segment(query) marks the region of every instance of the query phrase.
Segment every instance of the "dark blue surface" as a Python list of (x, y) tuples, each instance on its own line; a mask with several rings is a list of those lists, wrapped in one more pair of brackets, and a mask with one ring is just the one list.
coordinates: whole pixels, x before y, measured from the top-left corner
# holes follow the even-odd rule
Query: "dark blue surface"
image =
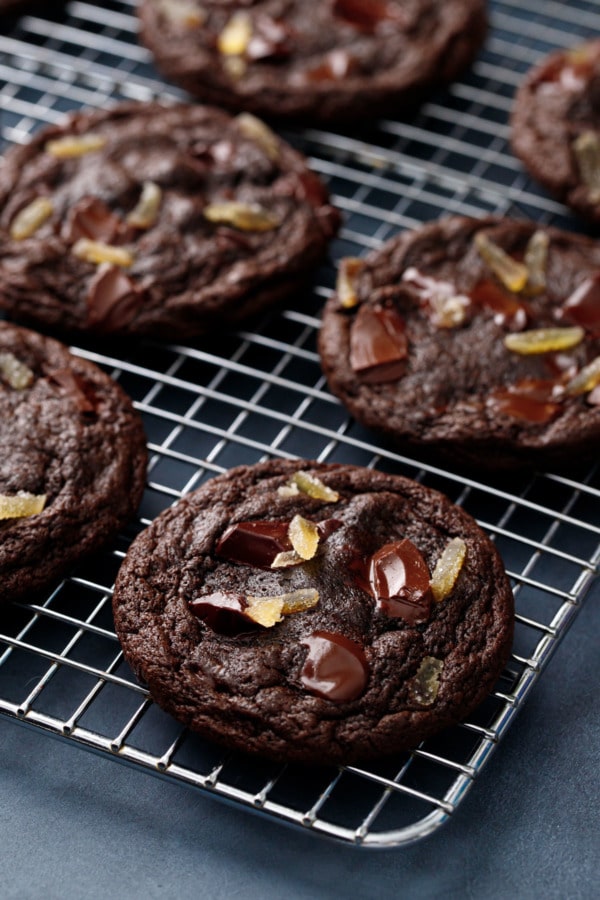
[(600, 889), (600, 717), (598, 699), (598, 671), (600, 659), (600, 583), (596, 583), (580, 612), (492, 760), (452, 819), (437, 833), (409, 847), (383, 851), (351, 848), (233, 809), (185, 787), (168, 783), (4, 720), (0, 720), (1, 771), (0, 790), (3, 900), (34, 898), (207, 898), (211, 900), (283, 898), (461, 898), (550, 898), (574, 900), (598, 897)]

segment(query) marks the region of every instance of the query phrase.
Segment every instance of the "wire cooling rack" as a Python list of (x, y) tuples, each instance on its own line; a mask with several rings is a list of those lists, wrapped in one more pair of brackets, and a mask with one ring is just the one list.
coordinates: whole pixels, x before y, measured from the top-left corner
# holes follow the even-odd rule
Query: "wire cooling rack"
[[(593, 1), (508, 0), (491, 4), (492, 26), (485, 49), (469, 74), (433, 98), (409, 122), (383, 121), (342, 131), (286, 130), (285, 137), (308, 155), (311, 165), (328, 183), (346, 222), (332, 250), (332, 261), (317, 273), (313, 289), (287, 308), (265, 317), (253, 330), (222, 334), (191, 346), (160, 345), (145, 341), (125, 347), (84, 343), (73, 350), (107, 370), (131, 394), (145, 421), (151, 456), (148, 485), (138, 519), (108, 550), (83, 564), (37, 604), (3, 604), (0, 625), (0, 713), (7, 720), (23, 723), (97, 752), (322, 835), (370, 847), (399, 846), (426, 836), (448, 819), (478, 775), (571, 622), (597, 570), (600, 557), (598, 520), (600, 477), (597, 467), (562, 477), (543, 473), (507, 484), (475, 481), (403, 457), (373, 442), (373, 435), (357, 426), (327, 391), (314, 348), (321, 305), (334, 284), (334, 264), (341, 256), (362, 254), (399, 231), (446, 213), (516, 215), (577, 230), (578, 224), (526, 178), (507, 146), (507, 120), (514, 90), (525, 70), (543, 54), (600, 32), (600, 6)], [(134, 534), (180, 496), (233, 465), (257, 461), (268, 455), (358, 463), (408, 475), (443, 491), (473, 514), (498, 544), (513, 582), (517, 607), (515, 651), (493, 694), (467, 721), (408, 753), (369, 767), (304, 769), (261, 762), (220, 750), (184, 730), (155, 706), (124, 664), (111, 622), (110, 595), (117, 568)], [(137, 40), (132, 2), (70, 2), (50, 12), (28, 15), (0, 27), (0, 143), (25, 142), (37, 128), (82, 105), (101, 106), (119, 100), (182, 96), (160, 79)]]

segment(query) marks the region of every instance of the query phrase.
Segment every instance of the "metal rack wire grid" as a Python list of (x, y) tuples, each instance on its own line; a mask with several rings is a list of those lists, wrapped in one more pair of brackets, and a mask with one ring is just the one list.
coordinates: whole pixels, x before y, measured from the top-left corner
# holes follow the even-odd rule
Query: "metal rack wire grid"
[[(292, 305), (267, 315), (253, 330), (225, 333), (188, 347), (139, 342), (115, 356), (110, 346), (84, 342), (73, 350), (107, 370), (132, 396), (145, 421), (151, 457), (148, 483), (138, 520), (106, 551), (83, 563), (49, 595), (32, 604), (4, 604), (0, 624), (0, 712), (6, 721), (18, 722), (321, 835), (369, 847), (396, 847), (424, 837), (447, 820), (470, 788), (568, 628), (597, 570), (600, 556), (598, 516), (599, 478), (597, 467), (566, 477), (540, 473), (506, 486), (461, 477), (386, 450), (349, 418), (326, 388), (315, 349), (320, 309), (333, 284), (336, 260), (345, 255), (359, 256), (399, 231), (447, 213), (517, 215), (577, 230), (578, 223), (529, 181), (507, 147), (507, 120), (515, 88), (526, 69), (550, 49), (577, 43), (600, 30), (600, 7), (589, 0), (539, 3), (535, 0), (505, 0), (490, 4), (492, 25), (485, 48), (469, 74), (433, 97), (410, 121), (383, 121), (344, 131), (286, 129), (284, 137), (308, 155), (312, 168), (326, 180), (346, 221), (328, 262), (316, 274), (314, 287)], [(445, 493), (472, 513), (498, 544), (514, 585), (517, 607), (514, 653), (493, 694), (467, 721), (406, 754), (370, 767), (303, 769), (266, 763), (222, 751), (184, 730), (152, 703), (123, 661), (111, 618), (111, 589), (118, 566), (134, 534), (177, 498), (233, 465), (258, 461), (269, 455), (352, 462), (409, 475)], [(137, 42), (133, 0), (97, 4), (75, 0), (50, 12), (21, 16), (0, 34), (0, 143), (24, 142), (38, 128), (83, 105), (100, 107), (118, 100), (183, 96), (159, 78), (147, 53)]]

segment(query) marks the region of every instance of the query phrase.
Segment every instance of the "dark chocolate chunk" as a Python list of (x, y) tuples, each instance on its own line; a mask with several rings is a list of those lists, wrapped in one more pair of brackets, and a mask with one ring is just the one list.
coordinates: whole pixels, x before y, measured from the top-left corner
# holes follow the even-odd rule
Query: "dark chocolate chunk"
[(388, 616), (402, 618), (412, 624), (427, 621), (430, 614), (432, 599), (430, 587), (430, 573), (423, 557), (415, 545), (409, 540), (405, 538), (385, 545), (372, 555), (369, 566), (370, 587), (377, 602), (377, 607)]
[(268, 521), (259, 521), (241, 522), (229, 527), (222, 536), (216, 546), (216, 553), (228, 560), (246, 565), (269, 568), (278, 554), (292, 550), (292, 545), (288, 536), (289, 521), (285, 522)]
[(361, 306), (354, 320), (350, 336), (350, 363), (353, 369), (365, 383), (379, 383), (398, 379), (406, 371), (404, 362), (408, 354), (408, 344), (404, 320), (394, 308)]
[(302, 643), (307, 645), (309, 651), (300, 675), (302, 684), (311, 692), (328, 700), (341, 703), (357, 699), (364, 691), (369, 675), (368, 664), (361, 647), (343, 635), (324, 631), (317, 631), (305, 637)]

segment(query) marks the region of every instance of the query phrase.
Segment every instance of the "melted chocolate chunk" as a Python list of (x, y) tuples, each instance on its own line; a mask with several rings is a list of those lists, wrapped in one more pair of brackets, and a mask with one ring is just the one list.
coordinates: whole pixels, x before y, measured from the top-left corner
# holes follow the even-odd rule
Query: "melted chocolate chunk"
[(144, 293), (133, 280), (120, 267), (112, 265), (102, 265), (90, 282), (87, 300), (87, 327), (96, 331), (107, 333), (120, 331), (133, 321), (144, 302)]
[(92, 414), (96, 413), (97, 397), (92, 385), (88, 383), (79, 375), (70, 369), (66, 368), (54, 370), (48, 377), (50, 381), (61, 387), (63, 393), (68, 394), (74, 401), (79, 411), (83, 414)]
[(352, 325), (350, 340), (350, 366), (360, 377), (363, 382), (373, 384), (396, 380), (405, 373), (405, 363), (408, 353), (408, 342), (405, 330), (405, 321), (394, 308), (361, 306)]
[(600, 337), (600, 273), (584, 280), (567, 299), (562, 306), (562, 317), (584, 328), (594, 336)]
[(487, 406), (495, 414), (503, 414), (517, 419), (535, 424), (543, 424), (552, 421), (559, 413), (561, 406), (557, 398), (557, 391), (561, 389), (559, 382), (555, 380), (533, 379), (525, 379), (507, 387), (497, 389), (491, 393), (487, 399)]
[(358, 698), (364, 691), (369, 675), (369, 667), (362, 648), (353, 641), (340, 634), (326, 631), (316, 631), (301, 641), (310, 648), (301, 673), (301, 682), (311, 692), (325, 699), (339, 703), (351, 701)]
[(393, 22), (396, 28), (406, 28), (410, 23), (410, 17), (406, 11), (393, 6), (383, 0), (335, 0), (333, 7), (334, 14), (358, 29), (372, 34), (379, 24), (385, 21)]
[[(216, 554), (230, 561), (262, 568), (270, 568), (279, 553), (292, 551), (292, 544), (288, 535), (290, 521), (272, 521), (258, 520), (237, 523), (229, 527), (221, 537), (216, 546)], [(316, 524), (320, 540), (325, 540), (342, 525), (338, 519), (330, 518)], [(298, 565), (304, 561), (299, 559)]]
[(260, 568), (270, 568), (275, 558), (279, 553), (289, 551), (293, 548), (288, 535), (289, 521), (249, 521), (237, 523), (229, 527), (221, 537), (216, 546), (216, 554), (231, 561)]
[(314, 173), (307, 170), (303, 172), (293, 173), (281, 179), (274, 192), (281, 196), (293, 196), (299, 201), (306, 201), (318, 211), (327, 201), (327, 193), (323, 183)]
[(430, 574), (425, 560), (415, 545), (408, 538), (382, 546), (371, 558), (369, 566), (369, 582), (371, 591), (376, 600), (378, 608), (387, 615), (394, 618), (401, 618), (411, 624), (415, 624), (427, 621), (431, 613), (432, 597), (430, 586)]
[(114, 243), (116, 238), (125, 228), (124, 222), (116, 215), (110, 209), (101, 199), (92, 197), (84, 197), (75, 204), (70, 210), (62, 232), (62, 237), (70, 243), (74, 243), (81, 238), (85, 238), (110, 244)]
[(357, 72), (359, 68), (358, 60), (350, 53), (345, 49), (337, 49), (331, 51), (323, 60), (319, 65), (304, 70), (301, 75), (302, 80), (312, 83), (340, 81)]
[(484, 280), (477, 283), (469, 294), (472, 303), (493, 313), (496, 323), (515, 331), (522, 330), (528, 325), (529, 315), (526, 304), (513, 295), (504, 290), (497, 284), (489, 280)]
[(245, 614), (248, 604), (243, 594), (218, 591), (211, 594), (196, 598), (189, 602), (189, 607), (195, 616), (201, 620), (212, 630), (217, 633), (227, 635), (236, 635), (249, 630), (257, 626)]

